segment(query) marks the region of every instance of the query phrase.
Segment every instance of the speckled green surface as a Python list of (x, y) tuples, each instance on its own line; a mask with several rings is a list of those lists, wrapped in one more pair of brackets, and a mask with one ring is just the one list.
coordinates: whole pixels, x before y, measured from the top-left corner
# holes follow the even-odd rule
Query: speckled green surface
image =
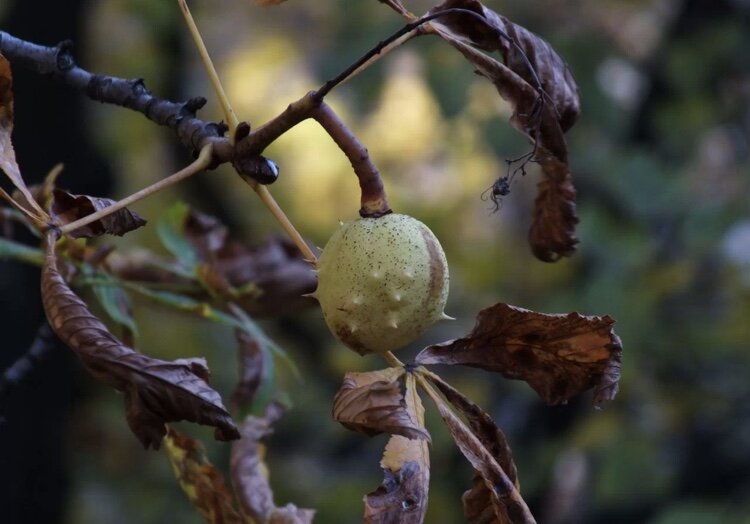
[(341, 225), (328, 242), (318, 261), (318, 288), (315, 295), (319, 301), (326, 321), (332, 333), (349, 347), (362, 354), (395, 350), (411, 342), (435, 322), (443, 317), (443, 310), (447, 299), (449, 278), (445, 255), (436, 237), (424, 224), (407, 215), (390, 214), (379, 218), (364, 218)]

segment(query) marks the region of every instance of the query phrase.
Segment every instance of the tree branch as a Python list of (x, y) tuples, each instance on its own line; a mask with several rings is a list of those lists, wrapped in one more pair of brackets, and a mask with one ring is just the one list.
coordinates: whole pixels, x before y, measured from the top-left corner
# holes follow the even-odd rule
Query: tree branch
[(207, 100), (202, 97), (196, 97), (184, 102), (174, 102), (153, 95), (146, 87), (143, 79), (125, 79), (112, 76), (94, 74), (76, 65), (72, 52), (72, 42), (65, 41), (53, 47), (46, 47), (22, 40), (4, 32), (0, 32), (0, 52), (14, 65), (20, 65), (40, 74), (50, 77), (65, 84), (95, 100), (128, 108), (141, 113), (156, 124), (168, 127), (173, 130), (183, 144), (197, 152), (210, 142), (214, 147), (215, 164), (231, 161), (232, 149), (230, 143), (223, 135), (226, 130), (226, 125), (206, 121), (196, 118), (196, 111), (204, 106)]
[[(232, 140), (223, 136), (228, 127), (223, 123), (206, 122), (196, 117), (196, 112), (207, 102), (204, 97), (196, 97), (184, 102), (174, 102), (154, 95), (146, 88), (143, 79), (128, 79), (91, 73), (76, 65), (72, 53), (72, 43), (63, 42), (53, 47), (47, 47), (24, 41), (0, 30), (0, 51), (12, 64), (26, 67), (40, 74), (51, 77), (83, 93), (91, 99), (127, 108), (141, 113), (154, 123), (171, 128), (184, 145), (197, 152), (211, 144), (213, 153), (208, 169), (212, 169), (223, 163), (230, 163), (243, 178), (253, 180), (254, 190), (258, 184), (274, 182), (277, 172), (261, 154), (272, 142), (297, 124), (309, 118), (315, 118), (348, 157), (360, 182), (362, 193), (361, 216), (380, 216), (390, 212), (380, 174), (370, 159), (367, 150), (351, 131), (323, 101), (325, 94), (343, 79), (342, 75), (327, 84), (318, 92), (312, 91), (288, 106), (286, 110), (262, 126), (251, 131), (248, 123), (240, 123)], [(351, 74), (350, 67), (343, 75)]]

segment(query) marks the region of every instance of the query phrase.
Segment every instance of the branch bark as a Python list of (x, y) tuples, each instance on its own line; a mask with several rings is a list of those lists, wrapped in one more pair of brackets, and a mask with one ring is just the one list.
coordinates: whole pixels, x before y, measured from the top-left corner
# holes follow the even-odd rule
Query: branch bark
[(42, 75), (49, 76), (83, 93), (93, 100), (120, 106), (139, 112), (155, 123), (172, 129), (183, 144), (197, 153), (208, 145), (212, 146), (213, 155), (208, 170), (224, 163), (231, 163), (240, 176), (261, 185), (273, 182), (276, 178), (268, 176), (268, 162), (260, 155), (272, 142), (297, 124), (309, 118), (315, 118), (348, 157), (359, 179), (362, 190), (361, 216), (380, 216), (390, 212), (380, 174), (370, 159), (365, 148), (352, 132), (322, 100), (334, 84), (329, 83), (318, 91), (312, 91), (288, 106), (286, 110), (262, 126), (251, 132), (248, 124), (241, 124), (242, 134), (231, 140), (223, 135), (227, 130), (227, 124), (210, 122), (197, 118), (196, 112), (206, 104), (206, 98), (195, 97), (183, 102), (175, 102), (153, 95), (146, 87), (143, 79), (125, 79), (113, 76), (94, 74), (76, 65), (72, 52), (72, 43), (66, 40), (53, 47), (40, 46), (0, 31), (0, 53), (15, 65), (20, 65)]

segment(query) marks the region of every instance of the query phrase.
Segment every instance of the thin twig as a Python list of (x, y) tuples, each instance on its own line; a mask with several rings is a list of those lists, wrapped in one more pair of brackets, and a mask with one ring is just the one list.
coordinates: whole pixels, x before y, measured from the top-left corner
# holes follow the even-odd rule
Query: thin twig
[(229, 126), (230, 132), (230, 141), (234, 142), (234, 131), (239, 123), (239, 120), (236, 115), (225, 92), (215, 67), (213, 63), (200, 33), (190, 11), (186, 0), (177, 0), (184, 17), (194, 43), (196, 45), (205, 69), (208, 75), (223, 111), (225, 120)]
[(46, 320), (39, 328), (32, 344), (27, 352), (19, 358), (0, 375), (0, 398), (2, 398), (14, 387), (21, 383), (33, 370), (35, 366), (45, 358), (54, 347), (54, 343), (56, 338)]
[[(366, 65), (370, 65), (375, 57), (391, 51), (411, 38), (420, 34), (416, 31), (422, 26), (435, 19), (452, 14), (461, 14), (470, 16), (484, 23), (488, 28), (510, 44), (520, 54), (530, 73), (540, 95), (544, 93), (543, 86), (534, 67), (523, 50), (514, 39), (501, 30), (491, 25), (483, 15), (472, 10), (461, 8), (450, 8), (421, 17), (417, 20), (406, 25), (379, 43), (334, 78), (328, 81), (315, 92), (315, 99), (321, 100), (335, 87), (350, 77), (361, 71)], [(406, 36), (405, 40), (399, 40)]]
[(181, 170), (105, 208), (67, 224), (59, 228), (61, 233), (66, 234), (98, 220), (130, 205), (206, 169), (212, 163), (212, 147), (209, 143), (201, 151), (197, 159), (189, 165)]

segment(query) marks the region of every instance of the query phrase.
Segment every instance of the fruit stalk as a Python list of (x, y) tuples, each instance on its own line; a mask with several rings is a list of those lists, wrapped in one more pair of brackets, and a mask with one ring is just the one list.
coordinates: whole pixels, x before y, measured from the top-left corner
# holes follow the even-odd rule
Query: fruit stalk
[(359, 212), (360, 216), (375, 218), (388, 214), (392, 212), (386, 196), (384, 186), (379, 171), (370, 158), (367, 148), (357, 138), (326, 103), (321, 101), (317, 107), (312, 111), (312, 116), (327, 132), (348, 158), (358, 179), (361, 190), (361, 208)]

